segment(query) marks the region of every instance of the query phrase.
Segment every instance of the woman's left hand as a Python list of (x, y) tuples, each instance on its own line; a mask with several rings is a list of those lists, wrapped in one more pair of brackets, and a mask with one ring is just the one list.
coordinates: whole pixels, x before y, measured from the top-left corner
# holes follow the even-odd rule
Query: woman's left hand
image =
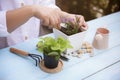
[(79, 25), (83, 27), (83, 28), (87, 30), (88, 28), (88, 26), (83, 16), (81, 15), (71, 14), (64, 12), (62, 12), (62, 14), (61, 18), (73, 19), (74, 22), (76, 19), (76, 17), (79, 18)]

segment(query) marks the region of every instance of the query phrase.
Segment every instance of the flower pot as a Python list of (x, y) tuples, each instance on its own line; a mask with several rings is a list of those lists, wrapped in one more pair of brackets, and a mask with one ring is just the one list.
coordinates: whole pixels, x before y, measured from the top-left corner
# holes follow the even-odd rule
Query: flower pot
[(51, 68), (56, 68), (58, 65), (58, 60), (56, 60), (54, 56), (49, 56), (44, 54), (44, 65), (48, 68), (53, 69)]
[(83, 31), (69, 36), (67, 35), (61, 31), (55, 28), (53, 28), (53, 32), (55, 36), (55, 38), (59, 38), (57, 37), (61, 36), (66, 39), (68, 39), (73, 47), (74, 48), (68, 49), (67, 48), (66, 53), (70, 53), (75, 51), (79, 49), (81, 46), (85, 36), (86, 32), (87, 31)]

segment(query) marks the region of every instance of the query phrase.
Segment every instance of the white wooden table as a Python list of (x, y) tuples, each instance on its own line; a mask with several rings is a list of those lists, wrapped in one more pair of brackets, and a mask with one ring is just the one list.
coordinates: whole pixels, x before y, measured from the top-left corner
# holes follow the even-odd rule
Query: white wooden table
[[(1, 49), (0, 52), (0, 80), (120, 80), (120, 12), (116, 12), (118, 13), (111, 14), (107, 16), (102, 17), (88, 22), (89, 28), (87, 34), (85, 38), (85, 41), (92, 43), (95, 32), (98, 27), (106, 26), (110, 31), (109, 48), (105, 50), (98, 50), (94, 49), (94, 57), (89, 57), (89, 55), (87, 54), (82, 56), (82, 58), (71, 57), (69, 61), (67, 62), (63, 61), (64, 65), (63, 69), (61, 72), (53, 74), (51, 74), (44, 72), (38, 67), (35, 66), (35, 62), (30, 58), (24, 58), (9, 52), (9, 47), (4, 49)], [(14, 46), (13, 47), (27, 51), (31, 53), (39, 54), (42, 55), (36, 49), (36, 45), (38, 41), (38, 39), (32, 39), (34, 40), (29, 40), (27, 41)], [(48, 34), (50, 35), (45, 35), (48, 36), (55, 36), (52, 34)]]

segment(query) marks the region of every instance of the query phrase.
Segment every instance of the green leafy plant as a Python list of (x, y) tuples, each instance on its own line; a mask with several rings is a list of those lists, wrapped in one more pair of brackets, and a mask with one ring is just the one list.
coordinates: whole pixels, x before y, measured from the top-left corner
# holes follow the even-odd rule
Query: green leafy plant
[(54, 56), (57, 61), (59, 59), (62, 52), (63, 52), (68, 48), (72, 48), (72, 47), (69, 41), (68, 40), (63, 38), (64, 37), (59, 37), (56, 39), (55, 39), (52, 37), (43, 37), (45, 38), (40, 38), (40, 41), (37, 43), (37, 47), (38, 51), (43, 52), (45, 55), (50, 56)]
[(61, 27), (61, 29), (60, 30), (64, 33), (68, 35), (77, 34), (75, 33), (82, 32), (81, 30), (81, 26), (79, 25), (80, 21), (80, 18), (76, 16), (75, 15), (75, 20), (73, 19), (68, 19), (64, 18), (64, 20), (62, 22), (64, 23), (66, 27)]

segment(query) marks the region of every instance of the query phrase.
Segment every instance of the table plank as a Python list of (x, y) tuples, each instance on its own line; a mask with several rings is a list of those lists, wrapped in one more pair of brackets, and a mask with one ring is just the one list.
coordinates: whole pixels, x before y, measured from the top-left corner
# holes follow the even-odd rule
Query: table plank
[(108, 68), (96, 74), (85, 79), (86, 80), (120, 80), (120, 60), (119, 62)]

